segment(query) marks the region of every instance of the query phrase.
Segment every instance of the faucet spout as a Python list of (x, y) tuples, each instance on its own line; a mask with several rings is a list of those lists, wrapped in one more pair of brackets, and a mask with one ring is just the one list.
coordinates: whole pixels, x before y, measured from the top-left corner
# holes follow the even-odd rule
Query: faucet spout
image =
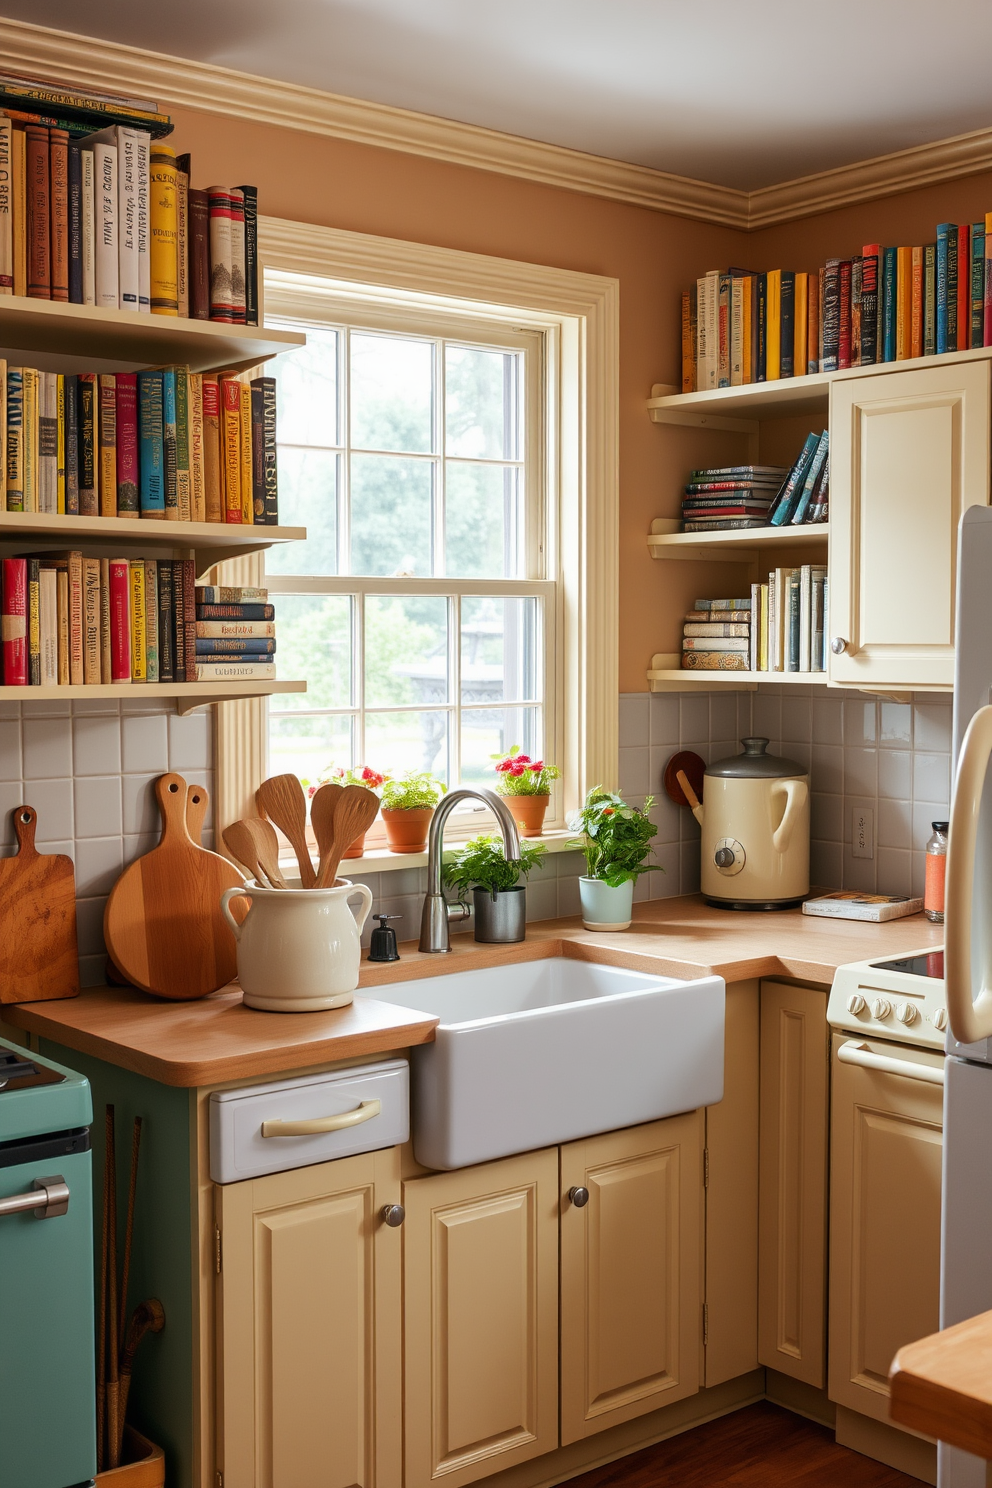
[(474, 799), (489, 807), (496, 816), (503, 840), (504, 854), (508, 862), (520, 859), (520, 843), (516, 822), (502, 798), (489, 788), (459, 786), (443, 797), (431, 821), (428, 846), (428, 884), (423, 909), (419, 951), (430, 954), (450, 952), (450, 921), (468, 918), (470, 911), (466, 905), (449, 905), (442, 894), (443, 837), (445, 824), (453, 809), (463, 800)]

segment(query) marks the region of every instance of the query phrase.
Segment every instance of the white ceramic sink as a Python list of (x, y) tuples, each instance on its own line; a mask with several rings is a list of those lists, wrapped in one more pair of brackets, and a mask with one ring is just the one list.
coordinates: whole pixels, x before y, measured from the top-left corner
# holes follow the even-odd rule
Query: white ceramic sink
[(689, 982), (558, 957), (527, 962), (393, 983), (371, 992), (375, 998), (441, 1017), (434, 1043), (411, 1050), (414, 1152), (418, 1161), (430, 1168), (446, 1170), (653, 1120), (720, 1101), (723, 1093), (725, 983), (716, 975)]

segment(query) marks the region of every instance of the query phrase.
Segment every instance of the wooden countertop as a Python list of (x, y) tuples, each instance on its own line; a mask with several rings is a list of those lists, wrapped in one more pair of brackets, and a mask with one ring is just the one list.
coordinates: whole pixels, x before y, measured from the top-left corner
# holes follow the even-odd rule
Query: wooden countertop
[(401, 962), (385, 965), (362, 964), (359, 994), (352, 1006), (322, 1013), (280, 1014), (246, 1009), (236, 984), (198, 1002), (169, 1003), (130, 989), (107, 987), (87, 989), (76, 999), (2, 1007), (0, 1016), (7, 1023), (173, 1086), (200, 1087), (232, 1080), (290, 1072), (313, 1065), (406, 1048), (433, 1040), (437, 1018), (375, 1000), (375, 987), (462, 970), (561, 955), (689, 979), (716, 973), (730, 982), (777, 975), (828, 985), (839, 965), (943, 944), (942, 928), (919, 915), (882, 924), (812, 918), (798, 911), (740, 913), (709, 908), (698, 895), (636, 904), (634, 922), (628, 931), (604, 934), (584, 930), (578, 917), (530, 925), (525, 942), (512, 946), (480, 945), (469, 935), (454, 935), (451, 956), (422, 956), (412, 942), (401, 947)]
[(986, 1312), (899, 1349), (890, 1372), (890, 1412), (894, 1420), (985, 1459), (992, 1459), (992, 1312)]

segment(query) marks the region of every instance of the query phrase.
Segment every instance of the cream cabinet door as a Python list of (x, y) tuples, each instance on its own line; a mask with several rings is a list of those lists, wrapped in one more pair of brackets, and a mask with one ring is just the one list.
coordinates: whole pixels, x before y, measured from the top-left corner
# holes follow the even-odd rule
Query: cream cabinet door
[(382, 1206), (400, 1201), (399, 1151), (389, 1149), (221, 1187), (215, 1191), (222, 1260), (218, 1291), (218, 1468), (226, 1488), (391, 1488), (401, 1481), (401, 1313), (402, 1231), (381, 1223)]
[[(831, 1156), (829, 1398), (860, 1413), (888, 1422), (888, 1371), (894, 1354), (902, 1346), (938, 1330), (942, 1145), (942, 1087), (912, 1078), (841, 1064), (835, 1056), (832, 1079)], [(943, 1055), (867, 1040), (870, 1050), (905, 1060), (910, 1067), (943, 1065)], [(846, 1036), (834, 1034), (835, 1050)]]
[(404, 1247), (406, 1488), (425, 1488), (437, 1478), (456, 1488), (554, 1449), (557, 1445), (558, 1250), (558, 1151), (552, 1148), (460, 1170), (418, 1178), (404, 1184)]
[(820, 1389), (825, 1385), (827, 1192), (829, 1069), (829, 1036), (826, 1018), (827, 993), (764, 980), (761, 985), (759, 1214), (759, 1363)]
[[(702, 1333), (700, 1269), (703, 1115), (700, 1111), (568, 1144), (561, 1149), (561, 1438), (564, 1445), (691, 1395), (699, 1389)], [(578, 1208), (568, 1197), (575, 1187), (588, 1190), (588, 1203)]]
[(948, 687), (953, 683), (957, 521), (968, 506), (989, 504), (990, 468), (990, 362), (982, 360), (834, 381), (830, 393), (831, 480), (829, 534), (829, 637), (847, 641), (846, 650), (829, 656), (829, 680), (845, 686)]

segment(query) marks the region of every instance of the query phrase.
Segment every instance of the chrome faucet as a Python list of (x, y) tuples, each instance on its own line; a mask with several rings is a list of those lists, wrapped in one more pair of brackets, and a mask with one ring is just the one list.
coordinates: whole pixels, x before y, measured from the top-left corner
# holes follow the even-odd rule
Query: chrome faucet
[(467, 904), (459, 903), (451, 906), (445, 899), (442, 889), (443, 834), (446, 821), (454, 807), (464, 800), (476, 798), (495, 813), (502, 834), (505, 858), (510, 862), (520, 859), (520, 845), (516, 822), (502, 798), (490, 789), (460, 786), (444, 795), (431, 820), (428, 849), (428, 886), (423, 908), (419, 950), (429, 954), (451, 952), (449, 922), (466, 920), (471, 912)]

